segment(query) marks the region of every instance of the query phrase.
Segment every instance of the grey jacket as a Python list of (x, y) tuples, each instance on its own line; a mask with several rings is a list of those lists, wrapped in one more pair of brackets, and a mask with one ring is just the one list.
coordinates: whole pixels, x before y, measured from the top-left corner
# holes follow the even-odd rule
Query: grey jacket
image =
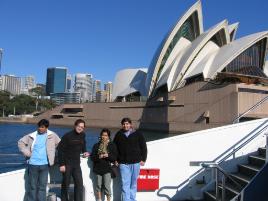
[[(35, 132), (28, 134), (21, 138), (18, 142), (18, 147), (20, 151), (28, 160), (31, 157), (33, 148), (35, 143), (36, 137), (36, 136), (38, 133), (36, 130)], [(56, 149), (60, 141), (60, 139), (56, 133), (52, 131), (48, 130), (47, 129), (48, 138), (47, 136), (46, 146), (48, 161), (50, 166), (54, 165)]]

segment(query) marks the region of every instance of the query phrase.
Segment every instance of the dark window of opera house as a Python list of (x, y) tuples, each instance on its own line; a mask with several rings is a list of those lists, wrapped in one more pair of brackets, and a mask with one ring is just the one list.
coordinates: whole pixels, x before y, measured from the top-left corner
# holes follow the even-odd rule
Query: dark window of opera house
[(264, 63), (266, 39), (263, 39), (244, 51), (230, 63), (227, 65), (224, 71), (227, 72), (231, 72), (240, 74), (256, 76), (261, 77), (268, 77), (263, 73), (262, 68)]

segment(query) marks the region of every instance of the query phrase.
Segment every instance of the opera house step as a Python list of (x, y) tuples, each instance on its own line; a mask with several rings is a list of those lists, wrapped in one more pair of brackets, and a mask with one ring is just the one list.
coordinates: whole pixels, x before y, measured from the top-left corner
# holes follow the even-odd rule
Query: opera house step
[[(231, 179), (227, 178), (226, 180), (225, 189), (225, 197), (224, 201), (230, 201), (235, 198), (235, 197), (240, 195), (241, 191), (251, 182), (253, 178), (261, 169), (264, 166), (266, 157), (266, 148), (261, 146), (258, 150), (257, 154), (248, 156), (248, 163), (246, 164), (238, 164), (237, 167), (238, 171), (236, 172), (231, 173), (228, 175), (232, 178)], [(222, 191), (223, 189), (221, 181), (218, 186), (219, 193), (219, 197), (218, 200), (216, 198), (216, 189), (207, 191), (204, 192), (204, 197), (202, 200), (198, 200), (198, 201), (223, 201), (222, 198)], [(240, 185), (240, 187), (234, 184), (233, 180)], [(185, 201), (195, 201), (193, 200), (182, 200)]]
[[(225, 201), (229, 201), (235, 197), (235, 196), (239, 195), (241, 191), (246, 185), (250, 183), (252, 179), (264, 165), (265, 163), (266, 152), (266, 148), (259, 148), (258, 151), (257, 155), (249, 155), (248, 158), (248, 163), (246, 164), (238, 164), (238, 172), (231, 173), (230, 176), (236, 182), (241, 186), (240, 188), (236, 185), (229, 179), (226, 180), (225, 191), (226, 192), (225, 197)], [(214, 191), (208, 191), (204, 192), (204, 199), (201, 201), (216, 201), (216, 190), (212, 190)], [(219, 189), (219, 197), (220, 197), (219, 201), (221, 201), (222, 193), (222, 185), (221, 183), (218, 185)]]

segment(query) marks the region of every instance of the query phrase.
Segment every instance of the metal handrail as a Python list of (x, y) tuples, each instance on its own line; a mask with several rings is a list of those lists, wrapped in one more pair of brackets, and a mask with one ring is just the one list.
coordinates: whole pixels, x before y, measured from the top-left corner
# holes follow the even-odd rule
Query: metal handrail
[[(220, 158), (219, 157), (213, 161), (194, 161), (190, 162), (190, 165), (193, 166), (202, 166), (202, 169), (198, 170), (194, 175), (198, 174), (203, 168), (206, 168), (201, 164), (206, 164), (217, 165), (219, 168), (218, 164), (222, 163), (224, 161), (229, 158), (229, 157), (233, 155), (242, 148), (249, 143), (254, 139), (265, 131), (268, 127), (267, 121), (266, 121), (261, 125), (265, 125), (262, 129), (257, 132), (252, 136), (240, 145), (231, 152), (225, 156), (217, 162), (215, 161)], [(243, 141), (245, 139), (244, 137)], [(223, 171), (222, 173), (224, 174)], [(217, 195), (217, 190), (216, 193)], [(193, 175), (192, 176), (193, 178)]]
[(219, 161), (218, 164), (219, 164), (227, 159), (231, 156), (233, 155), (242, 148), (249, 143), (258, 136), (264, 132), (262, 131), (265, 131), (268, 127), (268, 123), (266, 126), (259, 131), (254, 135), (252, 136), (244, 142), (239, 146), (237, 148), (233, 149), (233, 151), (228, 154)]
[(232, 123), (235, 124), (235, 123), (239, 123), (240, 118), (244, 116), (251, 111), (257, 108), (258, 107), (267, 100), (268, 100), (268, 96), (267, 96), (255, 104), (243, 113), (239, 115), (239, 116), (234, 119)]
[(201, 166), (205, 168), (215, 168), (217, 169), (228, 178), (234, 182), (234, 184), (236, 184), (240, 189), (244, 188), (229, 175), (231, 174), (229, 174), (225, 171), (216, 163), (202, 163)]
[[(264, 131), (268, 128), (268, 120), (264, 122), (263, 125), (266, 124), (264, 127), (255, 134), (248, 139), (236, 148), (232, 149), (234, 150), (228, 154), (218, 161), (217, 164), (219, 164), (227, 159), (231, 156), (233, 155), (242, 148), (249, 143), (258, 136)], [(193, 166), (199, 166), (204, 163), (216, 163), (216, 160), (220, 158), (219, 157), (217, 158), (213, 161), (194, 161), (190, 162), (190, 165)], [(239, 144), (238, 142), (237, 144)]]
[(204, 163), (203, 163), (200, 165), (204, 168), (207, 168), (216, 169), (215, 176), (215, 182), (216, 196), (216, 200), (218, 201), (219, 199), (219, 185), (218, 176), (218, 172), (221, 172), (223, 174), (222, 181), (222, 196), (221, 201), (225, 201), (226, 191), (225, 192), (226, 185), (225, 180), (226, 182), (226, 178), (230, 179), (239, 189), (241, 191), (243, 187), (237, 182), (225, 171), (216, 163), (206, 162)]

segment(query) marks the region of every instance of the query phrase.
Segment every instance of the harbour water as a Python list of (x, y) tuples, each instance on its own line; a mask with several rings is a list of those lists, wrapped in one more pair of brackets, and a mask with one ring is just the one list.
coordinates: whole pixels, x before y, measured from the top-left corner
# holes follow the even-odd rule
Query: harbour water
[[(8, 172), (8, 171), (21, 169), (26, 166), (24, 157), (20, 154), (17, 145), (17, 141), (23, 136), (28, 133), (32, 132), (36, 130), (36, 125), (31, 124), (9, 123), (0, 123), (0, 173)], [(86, 131), (87, 150), (90, 152), (94, 144), (98, 141), (99, 133), (101, 129), (97, 129), (88, 128)], [(162, 133), (148, 132), (143, 132), (146, 139), (146, 141), (150, 141), (163, 138), (170, 136), (170, 135)], [(49, 129), (54, 131), (61, 137), (67, 132), (73, 128), (69, 127), (50, 126)], [(117, 130), (112, 130), (112, 139), (116, 131)]]

